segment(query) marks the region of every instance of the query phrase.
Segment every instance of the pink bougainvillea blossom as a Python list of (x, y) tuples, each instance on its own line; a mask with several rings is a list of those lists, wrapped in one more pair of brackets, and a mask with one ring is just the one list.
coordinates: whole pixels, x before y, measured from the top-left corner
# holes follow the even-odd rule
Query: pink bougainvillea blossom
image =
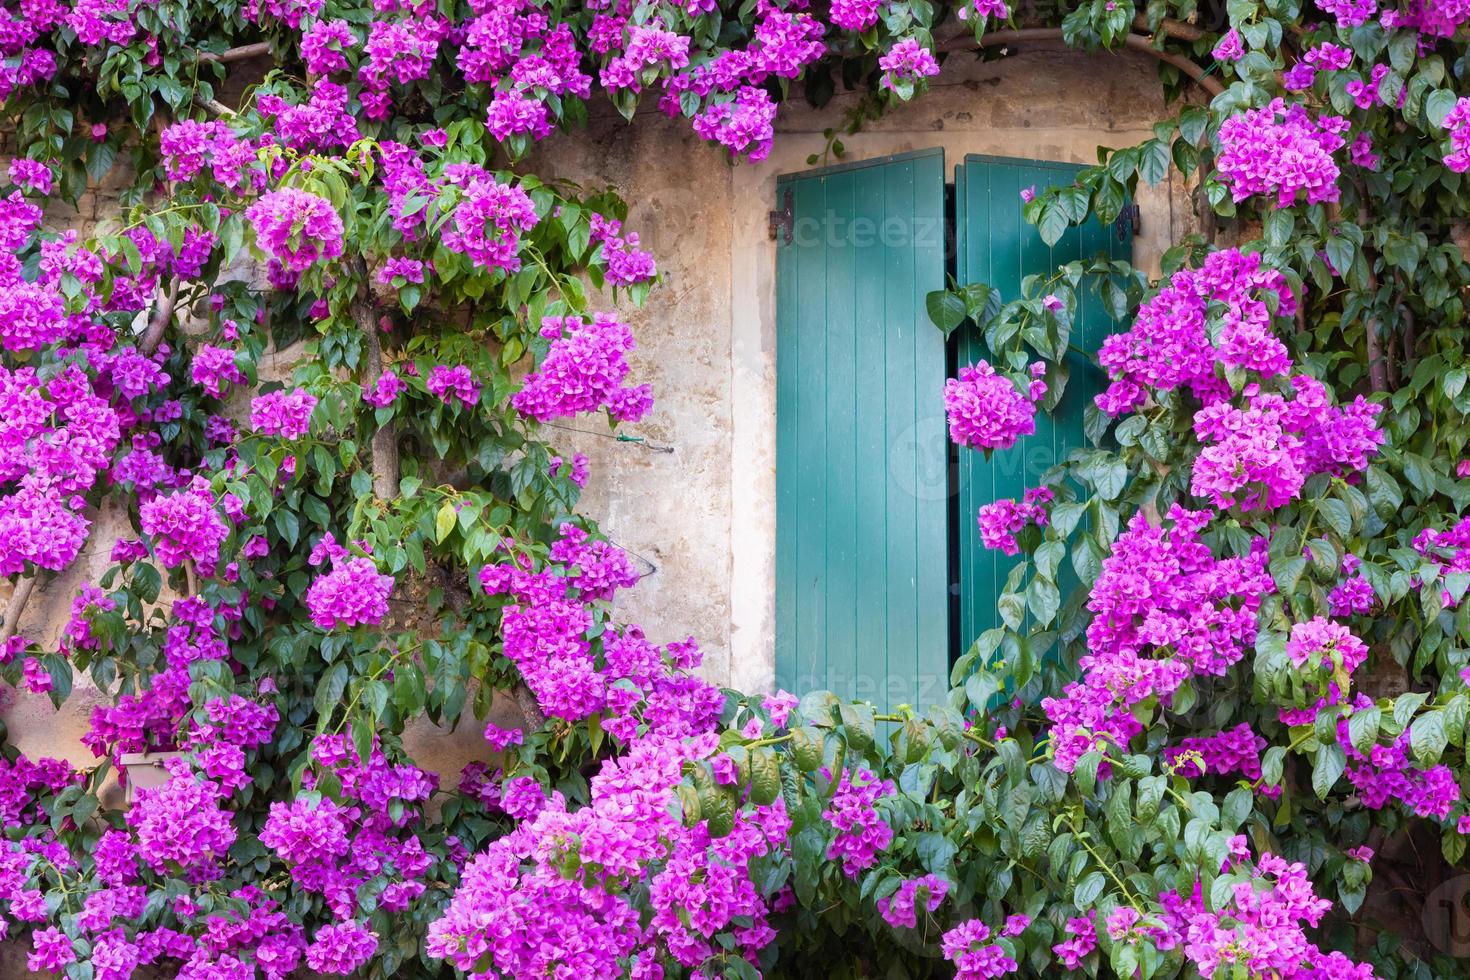
[(1045, 366), (1039, 362), (1030, 366), (1031, 379), (1024, 389), (1007, 376), (998, 374), (988, 362), (981, 360), (974, 365), (960, 369), (958, 378), (946, 381), (944, 396), (951, 440), (960, 445), (987, 450), (1010, 448), (1018, 438), (1035, 432), (1036, 403), (1045, 393), (1048, 387), (1040, 378)]
[(293, 389), (289, 391), (279, 390), (252, 399), (250, 420), (252, 429), (261, 435), (278, 437), (289, 440), (301, 439), (309, 433), (310, 420), (318, 400), (315, 396), (302, 389)]
[(246, 217), (253, 225), (259, 245), (288, 272), (300, 273), (321, 262), (342, 256), (344, 230), (341, 218), (330, 202), (320, 196), (291, 188), (267, 192), (246, 211)]
[(305, 602), (314, 624), (325, 630), (349, 629), (361, 625), (374, 626), (381, 622), (388, 612), (388, 598), (393, 589), (394, 577), (379, 572), (373, 560), (367, 557), (358, 556), (338, 559), (332, 571), (316, 579), (305, 593)]
[(1327, 113), (1314, 119), (1305, 107), (1277, 98), (1264, 108), (1246, 110), (1226, 120), (1220, 127), (1217, 166), (1221, 180), (1237, 202), (1258, 195), (1273, 195), (1277, 207), (1287, 207), (1303, 192), (1308, 203), (1339, 200), (1338, 181), (1340, 170), (1332, 154), (1343, 146), (1350, 121)]
[(521, 389), (512, 398), (512, 405), (523, 414), (543, 422), (606, 409), (610, 417), (627, 423), (640, 420), (653, 405), (650, 385), (625, 386), (624, 382), (630, 371), (626, 356), (635, 346), (631, 329), (610, 313), (596, 313), (590, 322), (576, 317), (546, 317), (541, 330), (543, 336), (551, 339), (550, 348), (535, 370), (526, 376)]

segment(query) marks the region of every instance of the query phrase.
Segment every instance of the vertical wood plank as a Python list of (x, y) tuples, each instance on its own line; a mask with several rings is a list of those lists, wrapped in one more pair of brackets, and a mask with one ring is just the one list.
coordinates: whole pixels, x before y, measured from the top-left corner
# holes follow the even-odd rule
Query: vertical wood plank
[(777, 197), (791, 188), (798, 231), (792, 243), (777, 242), (777, 679), (794, 693), (822, 686), (885, 706), (943, 698), (948, 670), (946, 443), (942, 415), (944, 339), (926, 318), (925, 296), (944, 284), (944, 174), (942, 152), (930, 151), (781, 179)]

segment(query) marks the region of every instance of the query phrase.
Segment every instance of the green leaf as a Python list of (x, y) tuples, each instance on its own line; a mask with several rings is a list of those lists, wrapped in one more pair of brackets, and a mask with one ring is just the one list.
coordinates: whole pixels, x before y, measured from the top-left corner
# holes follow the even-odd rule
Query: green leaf
[(750, 756), (750, 798), (753, 803), (764, 806), (772, 804), (781, 793), (781, 779), (779, 763), (775, 752), (770, 746), (763, 746), (754, 750)]
[(1364, 710), (1354, 712), (1348, 720), (1349, 735), (1351, 743), (1356, 750), (1366, 754), (1371, 747), (1376, 744), (1381, 724), (1382, 712), (1375, 706)]
[(1416, 719), (1410, 729), (1410, 742), (1416, 760), (1423, 766), (1431, 766), (1438, 762), (1448, 744), (1444, 714), (1438, 710), (1422, 715)]
[(920, 833), (915, 837), (915, 852), (922, 865), (928, 872), (945, 876), (953, 873), (953, 862), (959, 851), (958, 846), (942, 833), (929, 831)]
[(1254, 808), (1254, 797), (1252, 791), (1245, 787), (1237, 787), (1227, 795), (1221, 810), (1221, 821), (1223, 829), (1230, 833), (1235, 832), (1244, 822)]
[(1036, 222), (1042, 240), (1049, 246), (1055, 245), (1066, 231), (1069, 224), (1067, 216), (1059, 202), (1049, 199), (1041, 207), (1039, 218)]
[(1288, 209), (1278, 209), (1268, 210), (1264, 223), (1264, 230), (1267, 243), (1274, 248), (1283, 248), (1291, 238), (1294, 229), (1295, 217), (1294, 212)]
[(1345, 540), (1352, 532), (1352, 521), (1350, 512), (1346, 504), (1340, 500), (1333, 498), (1318, 499), (1318, 512), (1332, 530)]
[(443, 543), (447, 538), (455, 526), (457, 519), (457, 514), (452, 501), (446, 500), (441, 506), (437, 512), (435, 524), (436, 543)]
[(1093, 907), (1106, 885), (1106, 877), (1102, 871), (1093, 871), (1079, 882), (1073, 892), (1073, 902), (1080, 909), (1088, 909)]
[(839, 708), (839, 713), (848, 744), (856, 753), (863, 753), (875, 743), (875, 713), (871, 704), (841, 704)]
[(1271, 560), (1269, 568), (1272, 577), (1281, 593), (1286, 596), (1294, 593), (1307, 565), (1307, 559), (1298, 554), (1294, 556), (1279, 556)]
[(1442, 128), (1445, 119), (1453, 109), (1457, 101), (1457, 96), (1455, 92), (1445, 89), (1437, 89), (1425, 99), (1425, 111), (1426, 119), (1433, 128)]
[(1000, 679), (982, 667), (965, 680), (965, 693), (972, 707), (982, 715), (989, 711), (991, 701), (1001, 689)]
[(788, 746), (789, 754), (799, 770), (806, 773), (816, 772), (822, 766), (823, 756), (823, 735), (813, 728), (796, 728), (791, 731)]
[(1338, 744), (1323, 745), (1317, 752), (1312, 775), (1312, 786), (1319, 799), (1325, 799), (1346, 768), (1346, 757), (1343, 749)]
[(964, 301), (957, 294), (944, 290), (936, 290), (928, 293), (926, 299), (926, 309), (931, 320), (943, 333), (946, 338), (966, 320), (966, 309)]
[(1429, 697), (1429, 692), (1408, 692), (1395, 699), (1393, 717), (1397, 725), (1401, 727), (1407, 727), (1414, 715)]
[(711, 787), (707, 790), (702, 790), (699, 795), (699, 800), (701, 811), (711, 837), (720, 838), (728, 835), (733, 828), (737, 804), (731, 787)]
[(1042, 578), (1038, 577), (1033, 579), (1026, 590), (1027, 604), (1040, 627), (1047, 627), (1052, 623), (1060, 606), (1060, 591), (1056, 585)]
[(317, 690), (314, 703), (319, 719), (328, 719), (340, 703), (347, 686), (349, 675), (349, 667), (346, 661), (339, 661), (331, 666), (322, 680)]
[(1397, 513), (1403, 502), (1403, 492), (1396, 480), (1377, 465), (1370, 465), (1367, 470), (1365, 479), (1369, 500), (1373, 507), (1380, 517), (1386, 520)]

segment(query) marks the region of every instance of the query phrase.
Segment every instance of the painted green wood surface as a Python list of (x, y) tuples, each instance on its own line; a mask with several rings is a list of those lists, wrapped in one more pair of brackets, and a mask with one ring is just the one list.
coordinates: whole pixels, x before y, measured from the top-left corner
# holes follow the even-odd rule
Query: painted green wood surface
[(925, 314), (925, 294), (944, 285), (944, 167), (942, 151), (934, 150), (781, 178), (777, 185), (778, 208), (789, 189), (794, 213), (793, 242), (777, 239), (777, 685), (794, 693), (823, 688), (885, 706), (907, 702), (922, 707), (942, 700), (948, 687), (947, 454), (943, 409), (944, 340)]
[[(956, 277), (961, 283), (984, 282), (999, 290), (1003, 301), (1017, 299), (1024, 276), (1051, 273), (1059, 265), (1105, 251), (1113, 258), (1131, 258), (1131, 233), (1096, 221), (1070, 230), (1051, 248), (1023, 217), (1022, 189), (1069, 185), (1080, 167), (1074, 165), (969, 155), (956, 169)], [(1105, 387), (1102, 371), (1075, 349), (1067, 355), (1071, 376), (1060, 403), (1050, 416), (1037, 415), (1037, 432), (987, 460), (981, 452), (959, 450), (959, 494), (960, 652), (966, 651), (982, 632), (1000, 623), (995, 603), (1018, 559), (981, 546), (976, 516), (981, 505), (1003, 498), (1017, 498), (1037, 483), (1046, 470), (1085, 442), (1083, 430), (1084, 408)], [(1093, 354), (1115, 328), (1096, 296), (1085, 290), (1078, 294), (1079, 307), (1069, 343)], [(977, 330), (967, 326), (956, 336), (959, 366), (990, 357)], [(1064, 598), (1072, 585), (1061, 582)]]

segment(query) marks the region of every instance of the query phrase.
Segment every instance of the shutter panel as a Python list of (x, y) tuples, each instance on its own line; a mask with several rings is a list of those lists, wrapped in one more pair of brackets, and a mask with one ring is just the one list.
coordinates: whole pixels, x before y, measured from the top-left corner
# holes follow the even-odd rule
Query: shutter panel
[(780, 178), (777, 189), (778, 209), (790, 201), (792, 237), (777, 231), (777, 462), (776, 668), (778, 686), (798, 694), (823, 688), (885, 706), (906, 702), (923, 708), (943, 700), (948, 688), (947, 451), (942, 394), (945, 372), (943, 336), (926, 317), (925, 294), (944, 285), (944, 168), (942, 151), (934, 150)]
[[(1035, 227), (1024, 221), (1021, 190), (1034, 185), (1039, 192), (1050, 186), (1069, 185), (1081, 166), (969, 155), (956, 170), (957, 278), (960, 283), (985, 282), (998, 289), (1004, 302), (1019, 298), (1024, 276), (1052, 273), (1058, 266), (1105, 251), (1113, 258), (1132, 259), (1131, 226), (1104, 226), (1096, 220), (1069, 230), (1053, 247), (1046, 246)], [(959, 450), (959, 493), (960, 651), (967, 650), (984, 631), (1000, 624), (995, 603), (1021, 556), (1009, 557), (981, 545), (976, 514), (982, 505), (1004, 498), (1018, 498), (1037, 483), (1047, 469), (1084, 444), (1084, 410), (1105, 387), (1105, 375), (1089, 358), (1072, 349), (1067, 355), (1071, 375), (1061, 401), (1051, 416), (1037, 415), (1036, 433), (986, 460), (982, 452)], [(1082, 289), (1070, 339), (1070, 345), (1094, 355), (1113, 326), (1096, 295)], [(990, 356), (976, 330), (968, 326), (956, 334), (959, 366)], [(1065, 561), (1061, 585), (1064, 600), (1077, 581)]]

